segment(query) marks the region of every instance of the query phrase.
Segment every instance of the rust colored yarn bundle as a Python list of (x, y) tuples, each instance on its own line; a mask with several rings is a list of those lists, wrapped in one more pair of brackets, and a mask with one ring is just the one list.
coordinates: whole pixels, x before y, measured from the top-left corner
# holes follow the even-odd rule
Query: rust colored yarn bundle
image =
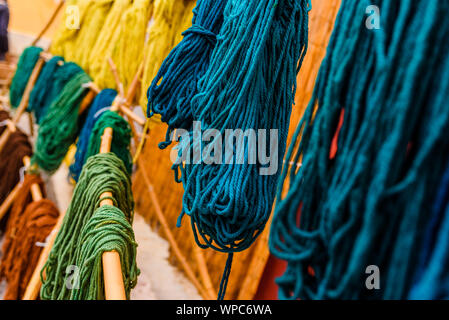
[[(26, 156), (31, 156), (32, 152), (32, 148), (26, 135), (19, 130), (17, 130), (11, 134), (5, 146), (0, 154), (0, 177), (1, 181), (0, 188), (0, 204), (4, 202), (8, 195), (20, 181), (20, 171), (23, 166), (23, 158)], [(7, 214), (0, 223), (0, 231), (4, 230), (6, 224)]]
[(39, 259), (40, 254), (46, 239), (53, 229), (57, 221), (59, 214), (58, 210), (52, 202), (45, 199), (33, 202), (30, 190), (32, 185), (37, 183), (43, 192), (43, 181), (39, 176), (33, 175), (26, 175), (10, 213), (10, 217), (8, 221), (2, 250), (3, 254), (0, 266), (0, 279), (7, 279), (7, 287), (4, 300), (17, 300), (22, 298), (31, 277)]

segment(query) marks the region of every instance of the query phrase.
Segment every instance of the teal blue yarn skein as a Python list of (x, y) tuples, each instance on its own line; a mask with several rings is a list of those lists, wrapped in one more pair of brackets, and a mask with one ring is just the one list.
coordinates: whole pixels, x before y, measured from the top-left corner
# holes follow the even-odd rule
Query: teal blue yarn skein
[[(279, 133), (277, 163), (281, 163), (285, 150), (290, 117), (296, 89), (296, 77), (307, 50), (308, 32), (308, 12), (311, 7), (309, 1), (283, 1), (267, 0), (261, 1), (247, 0), (243, 1), (229, 0), (224, 10), (224, 21), (217, 38), (217, 44), (211, 56), (209, 66), (204, 75), (198, 82), (198, 92), (191, 100), (192, 119), (201, 123), (202, 130), (217, 129), (224, 137), (226, 129), (265, 130), (277, 129)], [(279, 174), (278, 170), (267, 175), (261, 175), (260, 170), (267, 167), (259, 163), (250, 165), (247, 159), (257, 150), (246, 147), (242, 154), (235, 155), (233, 164), (207, 164), (203, 162), (196, 164), (180, 161), (174, 167), (176, 180), (183, 183), (185, 191), (183, 198), (183, 209), (178, 221), (179, 227), (184, 216), (189, 215), (196, 242), (202, 248), (211, 248), (229, 254), (220, 286), (218, 299), (224, 298), (234, 253), (247, 249), (263, 230), (270, 216)], [(179, 148), (179, 159), (183, 160), (183, 153), (192, 146), (186, 145), (186, 137), (181, 137)], [(202, 154), (217, 141), (213, 138), (210, 143), (199, 146)], [(232, 140), (224, 143), (234, 145)], [(245, 164), (236, 164), (243, 159)], [(268, 138), (265, 147), (269, 146)]]
[[(288, 262), (287, 270), (278, 280), (280, 299), (405, 299), (409, 293), (418, 259), (426, 225), (431, 216), (431, 208), (449, 157), (449, 140), (445, 129), (449, 124), (449, 109), (447, 103), (449, 88), (449, 45), (446, 39), (449, 35), (449, 25), (443, 17), (449, 8), (449, 3), (437, 0), (397, 1), (389, 0), (363, 1), (343, 0), (325, 58), (321, 67), (310, 104), (294, 135), (285, 163), (302, 161), (300, 170), (291, 170), (285, 165), (280, 179), (284, 183), (289, 176), (289, 193), (282, 199), (282, 184), (278, 189), (278, 198), (271, 229), (269, 243), (272, 254)], [(378, 266), (381, 272), (379, 290), (368, 290), (365, 284), (367, 266)], [(370, 29), (365, 25), (368, 18), (366, 10), (371, 4), (380, 8), (380, 29)], [(334, 141), (337, 146), (336, 154), (330, 153)], [(339, 127), (340, 118), (344, 123)]]
[(42, 48), (32, 46), (27, 48), (26, 48), (20, 56), (16, 71), (11, 83), (10, 92), (10, 101), (12, 108), (17, 108), (21, 102), (23, 94), (28, 83), (30, 77), (39, 59), (40, 55), (43, 50)]

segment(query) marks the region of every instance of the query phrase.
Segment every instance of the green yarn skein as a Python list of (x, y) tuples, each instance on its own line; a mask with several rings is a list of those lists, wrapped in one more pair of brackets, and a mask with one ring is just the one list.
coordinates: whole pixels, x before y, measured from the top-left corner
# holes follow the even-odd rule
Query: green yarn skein
[(96, 154), (99, 152), (101, 144), (101, 138), (105, 129), (109, 127), (113, 129), (113, 138), (111, 146), (111, 151), (119, 157), (124, 163), (128, 173), (131, 174), (133, 164), (131, 155), (129, 149), (132, 133), (128, 122), (121, 116), (115, 112), (109, 110), (104, 112), (95, 124), (95, 125), (89, 140), (88, 150), (86, 156), (86, 160), (91, 156)]
[(19, 59), (16, 71), (11, 83), (10, 92), (10, 103), (13, 108), (17, 108), (21, 102), (23, 94), (28, 83), (30, 77), (39, 58), (40, 54), (43, 50), (42, 48), (32, 46), (25, 49)]
[[(46, 274), (46, 279), (42, 277), (41, 299), (46, 300), (61, 300), (93, 298), (95, 293), (100, 300), (103, 296), (97, 293), (102, 290), (102, 274), (95, 274), (94, 281), (84, 273), (99, 272), (101, 267), (101, 259), (94, 258), (104, 250), (115, 250), (121, 254), (122, 264), (126, 293), (129, 298), (130, 289), (135, 285), (138, 272), (135, 261), (135, 246), (133, 232), (116, 211), (107, 219), (103, 219), (105, 212), (111, 212), (110, 208), (98, 210), (102, 194), (110, 191), (115, 206), (122, 212), (130, 226), (133, 220), (134, 202), (131, 189), (131, 180), (122, 161), (113, 153), (94, 155), (87, 160), (75, 189), (73, 197), (48, 259), (41, 272)], [(87, 287), (89, 292), (73, 292), (78, 289), (71, 289), (66, 285), (71, 282), (68, 266), (77, 266), (81, 272), (79, 276), (79, 290), (84, 291)], [(93, 244), (98, 239), (102, 239), (102, 243)], [(103, 242), (111, 238), (110, 244)], [(98, 224), (98, 219), (102, 219), (104, 221)], [(108, 223), (113, 225), (107, 227)]]
[(76, 252), (75, 265), (80, 266), (80, 285), (78, 290), (72, 290), (71, 300), (104, 300), (105, 296), (102, 263), (102, 254), (105, 252), (115, 251), (119, 253), (122, 269), (122, 273), (125, 280), (125, 291), (129, 300), (129, 294), (132, 288), (136, 285), (139, 272), (137, 268), (136, 261), (137, 244), (135, 240), (133, 230), (131, 225), (124, 213), (119, 209), (113, 206), (105, 205), (96, 210), (81, 232), (81, 246), (78, 246)]
[(57, 99), (51, 105), (46, 116), (42, 121), (39, 128), (35, 153), (32, 159), (32, 163), (37, 163), (39, 167), (49, 172), (53, 172), (57, 170), (60, 165), (70, 146), (74, 143), (79, 132), (79, 107), (88, 90), (82, 85), (92, 81), (85, 72), (80, 72), (73, 77), (67, 84)]

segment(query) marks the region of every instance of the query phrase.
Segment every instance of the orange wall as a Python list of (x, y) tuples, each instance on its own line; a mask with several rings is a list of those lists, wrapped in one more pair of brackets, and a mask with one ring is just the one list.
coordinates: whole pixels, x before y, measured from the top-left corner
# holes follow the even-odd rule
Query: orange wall
[[(10, 24), (9, 31), (33, 35), (37, 35), (45, 25), (56, 7), (59, 0), (9, 0), (8, 2), (10, 9)], [(61, 11), (59, 17), (53, 24), (44, 37), (51, 37), (59, 23), (59, 19), (61, 18)]]

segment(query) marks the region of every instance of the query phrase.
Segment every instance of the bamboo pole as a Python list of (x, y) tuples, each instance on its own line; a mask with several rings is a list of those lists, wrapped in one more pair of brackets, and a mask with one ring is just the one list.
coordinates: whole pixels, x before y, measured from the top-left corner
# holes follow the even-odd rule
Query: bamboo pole
[(185, 272), (187, 276), (203, 297), (210, 300), (214, 300), (216, 297), (211, 297), (206, 289), (200, 284), (187, 260), (181, 251), (170, 229), (167, 221), (162, 211), (156, 194), (153, 186), (150, 180), (147, 172), (142, 161), (138, 159), (139, 167), (140, 169), (155, 209), (156, 214), (162, 226), (162, 228), (168, 240), (175, 255)]
[(19, 193), (19, 191), (21, 187), (21, 183), (19, 182), (9, 194), (7, 198), (5, 200), (0, 207), (0, 220), (2, 219), (12, 205), (15, 199)]
[(202, 249), (196, 245), (194, 245), (194, 252), (202, 282), (205, 288), (205, 289), (208, 293), (209, 298), (217, 297), (217, 294), (214, 289), (213, 286), (210, 276)]
[[(123, 279), (120, 257), (117, 251), (113, 251), (109, 252), (104, 252), (102, 256), (103, 268), (104, 282), (105, 294), (106, 300), (126, 300), (126, 294)], [(113, 128), (106, 128), (102, 137), (101, 142), (100, 153), (106, 153), (110, 152), (113, 135)], [(100, 202), (100, 207), (106, 205), (114, 205), (112, 199), (105, 199)], [(113, 197), (112, 192), (106, 192), (101, 195), (101, 198)]]
[(30, 45), (35, 46), (48, 30), (56, 18), (59, 12), (62, 8), (64, 4), (65, 1), (61, 0), (60, 0), (59, 4), (58, 4), (47, 23), (36, 38), (32, 43), (32, 44)]
[[(39, 201), (43, 199), (43, 196), (40, 188), (38, 184), (33, 184), (30, 189), (33, 201), (35, 202)], [(23, 160), (23, 162), (26, 168), (29, 168), (31, 163), (31, 161), (29, 157), (27, 156), (25, 156)]]
[[(28, 104), (31, 92), (35, 84), (44, 64), (44, 58), (40, 57), (33, 70), (24, 92), (22, 99), (12, 120), (13, 124), (16, 126), (21, 116), (25, 111), (28, 106)], [(2, 151), (11, 134), (11, 132), (7, 127), (0, 138), (0, 152)]]

